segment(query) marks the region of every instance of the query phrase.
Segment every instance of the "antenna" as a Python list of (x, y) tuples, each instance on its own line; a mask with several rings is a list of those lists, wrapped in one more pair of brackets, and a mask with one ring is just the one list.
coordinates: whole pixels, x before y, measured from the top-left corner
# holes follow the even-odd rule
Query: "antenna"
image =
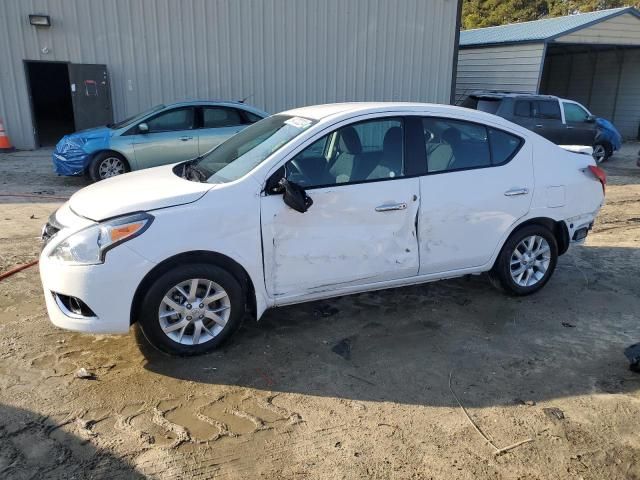
[(249, 95), (238, 101), (240, 103), (246, 103), (244, 102), (255, 95), (253, 93)]

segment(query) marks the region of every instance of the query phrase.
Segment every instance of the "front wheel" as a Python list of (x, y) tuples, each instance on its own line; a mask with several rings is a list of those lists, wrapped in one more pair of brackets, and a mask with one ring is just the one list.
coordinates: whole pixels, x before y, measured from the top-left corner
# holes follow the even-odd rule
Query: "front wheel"
[(542, 288), (550, 278), (557, 264), (558, 252), (557, 242), (553, 234), (546, 228), (540, 225), (530, 225), (514, 232), (505, 243), (490, 274), (492, 281), (502, 287), (507, 293), (520, 296), (532, 294)]
[(224, 342), (240, 325), (245, 313), (245, 301), (242, 288), (234, 276), (223, 269), (211, 264), (191, 264), (179, 266), (159, 276), (151, 286), (142, 301), (138, 323), (145, 337), (154, 347), (168, 354), (184, 356), (203, 354), (213, 350)]
[(611, 145), (607, 142), (600, 142), (593, 145), (593, 157), (597, 164), (599, 164), (607, 160), (612, 155), (613, 151)]
[(95, 156), (89, 165), (88, 170), (89, 176), (93, 182), (97, 182), (101, 180), (126, 173), (130, 170), (129, 166), (125, 158), (120, 154), (113, 152), (102, 152), (95, 155)]

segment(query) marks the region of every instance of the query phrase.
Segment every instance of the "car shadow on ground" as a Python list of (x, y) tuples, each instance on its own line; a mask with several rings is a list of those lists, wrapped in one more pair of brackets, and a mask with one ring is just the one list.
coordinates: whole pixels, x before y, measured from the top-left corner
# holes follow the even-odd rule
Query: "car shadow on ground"
[(521, 400), (543, 401), (573, 395), (632, 392), (640, 389), (640, 376), (631, 373), (622, 352), (625, 346), (640, 340), (638, 321), (640, 281), (640, 250), (632, 248), (578, 247), (560, 259), (557, 271), (547, 286), (536, 295), (520, 298), (509, 297), (491, 287), (485, 276), (480, 276), (363, 294), (275, 309), (266, 313), (259, 323), (248, 321), (227, 345), (213, 354), (190, 358), (172, 358), (158, 353), (137, 335), (149, 370), (159, 374), (200, 383), (241, 386), (273, 391), (364, 400), (443, 406), (456, 406), (449, 388), (449, 375), (453, 378), (452, 385), (468, 407), (512, 404)]
[(68, 433), (64, 430), (75, 426), (74, 417), (54, 419), (26, 410), (0, 404), (0, 478), (23, 479), (41, 478), (52, 479), (87, 478), (103, 478), (140, 479), (145, 478), (124, 460), (116, 457), (104, 450), (98, 449), (88, 439)]

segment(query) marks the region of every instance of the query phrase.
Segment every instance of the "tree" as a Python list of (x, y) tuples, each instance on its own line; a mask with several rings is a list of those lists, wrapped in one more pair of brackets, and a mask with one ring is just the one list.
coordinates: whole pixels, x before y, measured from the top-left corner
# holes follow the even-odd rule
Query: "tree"
[[(463, 29), (479, 28), (540, 19), (593, 11), (630, 5), (623, 0), (493, 0), (463, 0), (462, 25)], [(636, 0), (630, 4), (640, 8), (640, 0)]]

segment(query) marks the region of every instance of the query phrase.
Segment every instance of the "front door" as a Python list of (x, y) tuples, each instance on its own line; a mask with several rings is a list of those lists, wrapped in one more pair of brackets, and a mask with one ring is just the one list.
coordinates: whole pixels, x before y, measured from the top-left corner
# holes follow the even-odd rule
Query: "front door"
[(362, 122), (343, 127), (321, 138), (287, 163), (283, 173), (291, 181), (305, 187), (314, 204), (304, 214), (293, 210), (283, 203), (282, 194), (268, 194), (262, 197), (261, 210), (266, 290), (276, 298), (276, 303), (286, 303), (288, 297), (297, 297), (354, 286), (415, 276), (418, 272), (419, 258), (415, 224), (419, 201), (419, 178), (405, 178), (407, 170), (403, 149), (403, 119), (385, 118)]
[(595, 122), (591, 120), (590, 114), (578, 104), (570, 102), (562, 102), (563, 106), (566, 124), (564, 143), (568, 145), (575, 145), (592, 146), (594, 142), (596, 134), (596, 126)]
[(423, 119), (427, 148), (428, 173), (420, 179), (421, 204), (419, 218), (420, 274), (435, 274), (483, 266), (489, 261), (504, 235), (515, 221), (527, 213), (533, 194), (532, 148), (519, 137), (504, 131), (478, 124), (442, 118), (429, 117)]
[(68, 70), (75, 125), (76, 130), (82, 130), (112, 123), (113, 117), (108, 76), (106, 66), (97, 64), (68, 64)]
[(161, 112), (143, 121), (149, 130), (145, 132), (138, 131), (135, 135), (133, 143), (134, 147), (136, 168), (139, 169), (189, 160), (198, 156), (198, 130), (194, 129), (195, 121), (195, 111), (193, 107), (179, 107)]

